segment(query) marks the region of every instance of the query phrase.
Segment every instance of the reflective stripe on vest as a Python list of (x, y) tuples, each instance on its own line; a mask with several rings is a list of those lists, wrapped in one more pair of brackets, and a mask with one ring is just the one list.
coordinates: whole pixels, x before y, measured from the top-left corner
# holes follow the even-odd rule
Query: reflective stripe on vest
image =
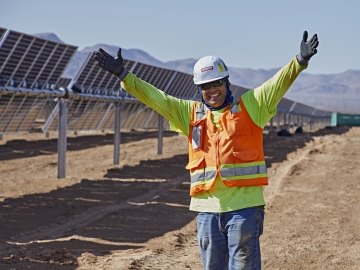
[(237, 179), (247, 179), (259, 177), (266, 177), (267, 175), (267, 168), (265, 163), (264, 161), (262, 162), (256, 162), (239, 164), (223, 165), (220, 168), (220, 175), (224, 178), (228, 180)]
[[(252, 162), (250, 163), (236, 164), (222, 165), (220, 168), (220, 173), (221, 177), (227, 180), (249, 179), (253, 178), (262, 177), (267, 177), (267, 168), (265, 162)], [(191, 183), (195, 185), (197, 182), (212, 181), (216, 175), (216, 168), (208, 168), (204, 169), (201, 169), (191, 173)]]
[(195, 151), (196, 150), (200, 148), (201, 148), (201, 137), (202, 127), (200, 126), (195, 126), (193, 127), (192, 136), (192, 147)]
[(207, 168), (205, 169), (201, 169), (191, 173), (190, 175), (191, 179), (191, 183), (194, 184), (198, 182), (200, 182), (212, 180), (215, 178), (216, 174), (216, 168)]
[[(200, 126), (194, 126), (192, 132), (192, 148), (195, 150), (201, 148), (201, 143), (202, 137), (201, 139), (202, 127)], [(202, 102), (199, 107), (196, 109), (195, 116), (195, 121), (202, 119), (205, 116), (208, 109)]]

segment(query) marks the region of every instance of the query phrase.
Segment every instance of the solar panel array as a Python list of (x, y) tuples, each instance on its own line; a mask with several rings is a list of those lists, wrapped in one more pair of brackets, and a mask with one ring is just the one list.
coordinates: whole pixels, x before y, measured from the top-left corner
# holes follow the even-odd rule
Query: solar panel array
[(51, 97), (64, 94), (58, 89), (69, 82), (61, 78), (61, 76), (69, 61), (76, 51), (78, 47), (46, 40), (30, 35), (3, 28), (0, 28), (0, 132), (30, 131), (38, 127), (40, 119), (44, 119), (52, 110), (55, 105)]
[[(64, 96), (67, 92), (68, 124), (68, 130), (102, 130), (113, 129), (115, 106), (121, 106), (121, 129), (143, 128), (158, 128), (158, 114), (136, 100), (132, 96), (121, 89), (118, 78), (98, 67), (90, 52), (72, 78), (60, 77), (76, 52), (77, 47), (40, 38), (0, 27), (0, 133), (23, 131), (29, 131), (40, 128), (44, 130), (56, 130), (58, 126), (58, 107), (55, 98)], [(170, 95), (186, 99), (196, 99), (197, 91), (193, 83), (192, 75), (176, 71), (124, 59), (125, 67), (140, 78), (146, 81)], [(289, 114), (306, 116), (312, 119), (330, 119), (331, 113), (313, 108), (284, 98), (279, 105), (277, 119), (284, 124), (285, 122), (283, 115)], [(231, 88), (235, 99), (248, 90), (232, 84)], [(164, 120), (164, 127), (169, 129), (169, 123)], [(64, 92), (62, 88), (69, 90)]]

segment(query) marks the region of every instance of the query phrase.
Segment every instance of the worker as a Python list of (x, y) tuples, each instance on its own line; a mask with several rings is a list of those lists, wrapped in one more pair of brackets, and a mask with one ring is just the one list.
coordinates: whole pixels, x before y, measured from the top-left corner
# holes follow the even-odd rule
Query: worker
[(319, 42), (316, 34), (308, 41), (308, 31), (304, 31), (299, 53), (271, 78), (261, 85), (242, 94), (238, 100), (234, 99), (230, 88), (229, 71), (223, 60), (214, 56), (206, 56), (198, 60), (194, 67), (193, 81), (201, 95), (201, 101), (184, 100), (169, 95), (137, 77), (125, 68), (120, 48), (116, 58), (100, 48), (93, 56), (100, 67), (112, 73), (120, 79), (122, 88), (139, 100), (169, 120), (171, 128), (187, 136), (189, 147), (189, 162), (186, 167), (190, 173), (190, 194), (191, 198), (190, 210), (197, 212), (197, 237), (204, 269), (249, 269), (253, 270), (261, 269), (260, 236), (263, 231), (264, 209), (265, 202), (263, 192), (264, 186), (268, 184), (268, 178), (263, 149), (263, 128), (276, 113), (278, 104), (299, 74), (306, 68), (311, 57), (316, 54)]

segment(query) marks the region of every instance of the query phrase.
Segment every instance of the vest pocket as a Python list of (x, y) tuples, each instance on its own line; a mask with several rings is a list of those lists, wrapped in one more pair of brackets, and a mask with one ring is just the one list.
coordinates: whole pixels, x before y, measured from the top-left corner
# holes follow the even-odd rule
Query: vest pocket
[(191, 182), (192, 183), (198, 182), (199, 181), (203, 181), (205, 178), (205, 157), (202, 157), (191, 161), (187, 164), (186, 169), (190, 170)]
[(233, 152), (234, 159), (233, 164), (229, 164), (223, 165), (220, 169), (220, 173), (224, 180), (231, 181), (226, 184), (230, 185), (248, 186), (257, 185), (255, 180), (259, 177), (266, 177), (267, 170), (266, 165), (264, 161), (258, 161), (260, 153), (258, 149), (251, 149), (237, 152)]
[(191, 170), (193, 170), (197, 168), (205, 161), (205, 157), (200, 157), (200, 158), (192, 160), (191, 162), (190, 160), (186, 166), (186, 169)]

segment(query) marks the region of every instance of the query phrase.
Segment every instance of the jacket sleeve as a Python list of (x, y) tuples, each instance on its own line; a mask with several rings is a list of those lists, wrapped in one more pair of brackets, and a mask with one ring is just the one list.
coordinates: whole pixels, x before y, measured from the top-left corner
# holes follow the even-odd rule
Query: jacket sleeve
[(291, 61), (277, 72), (274, 76), (269, 79), (264, 83), (258, 87), (245, 93), (242, 98), (245, 106), (251, 117), (254, 122), (259, 126), (263, 128), (271, 118), (271, 117), (275, 115), (277, 111), (277, 107), (282, 98), (286, 93), (301, 71), (305, 69), (308, 65), (301, 65), (297, 60), (295, 56)]
[(190, 116), (193, 101), (185, 100), (177, 98), (167, 94), (159, 89), (148, 83), (140, 79), (133, 74), (129, 73), (124, 79), (121, 83), (122, 88), (141, 102), (154, 110), (165, 118), (170, 121), (171, 130), (172, 129), (178, 132), (182, 133), (187, 136), (189, 132), (189, 128)]

